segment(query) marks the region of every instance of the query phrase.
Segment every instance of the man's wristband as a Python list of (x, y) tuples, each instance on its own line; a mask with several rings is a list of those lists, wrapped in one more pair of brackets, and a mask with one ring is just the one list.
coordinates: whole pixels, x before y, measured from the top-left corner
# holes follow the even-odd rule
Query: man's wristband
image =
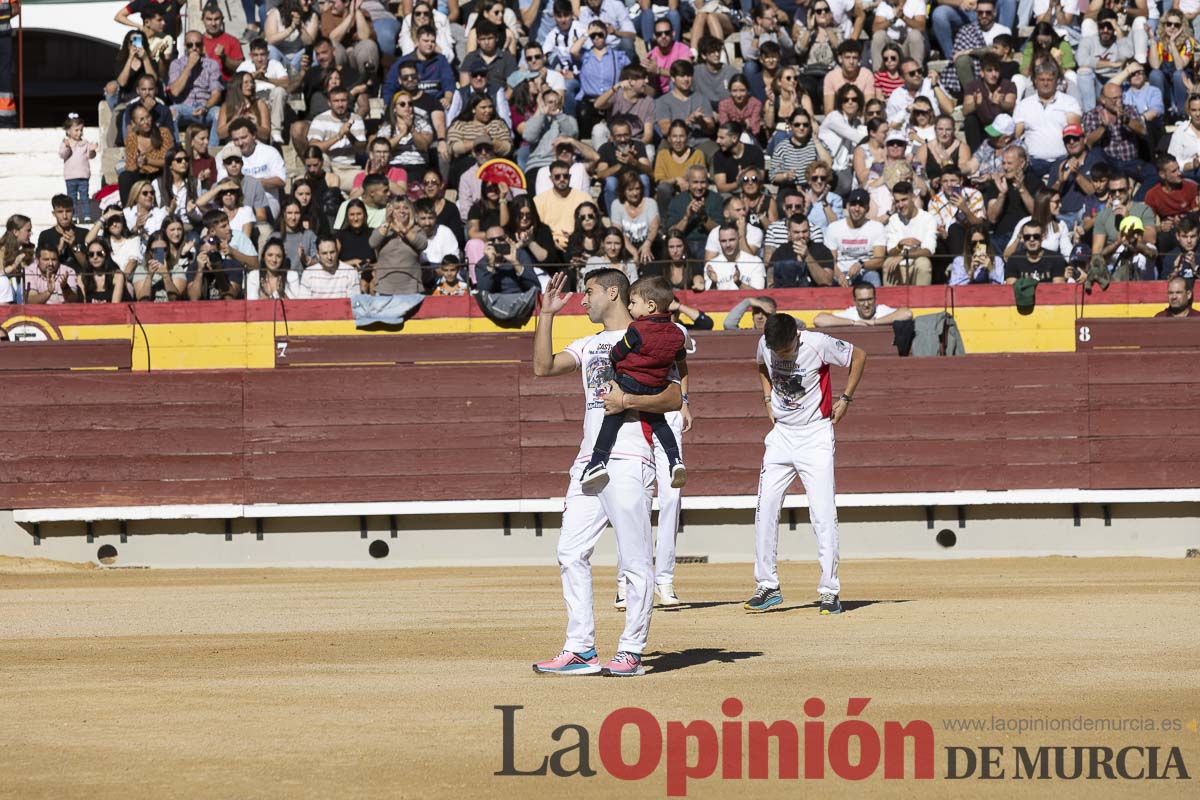
[(771, 400), (771, 395), (765, 395), (764, 394), (763, 399), (764, 404), (770, 404)]
[(848, 403), (852, 402), (853, 398), (847, 394), (843, 393), (840, 399)]
[(688, 404), (688, 394), (686, 393), (682, 393), (681, 396), (681, 400), (682, 404)]

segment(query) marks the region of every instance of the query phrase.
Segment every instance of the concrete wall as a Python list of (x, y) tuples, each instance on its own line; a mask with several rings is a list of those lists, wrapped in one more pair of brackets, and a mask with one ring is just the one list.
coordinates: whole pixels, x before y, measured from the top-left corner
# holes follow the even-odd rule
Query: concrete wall
[[(428, 566), (554, 565), (560, 514), (543, 514), (540, 537), (533, 514), (513, 514), (507, 536), (501, 515), (475, 515), (455, 517), (397, 518), (397, 538), (391, 538), (388, 517), (368, 517), (369, 537), (362, 539), (357, 517), (263, 520), (263, 540), (257, 540), (254, 520), (234, 520), (232, 541), (225, 540), (223, 520), (127, 522), (127, 542), (121, 543), (117, 522), (95, 523), (93, 543), (87, 542), (83, 523), (42, 524), (40, 544), (35, 545), (32, 529), (14, 524), (11, 512), (0, 511), (0, 554), (70, 561), (98, 561), (98, 551), (105, 544), (117, 548), (116, 566), (147, 566), (159, 568), (298, 566), (381, 568)], [(883, 558), (960, 558), (1044, 556), (1137, 556), (1177, 558), (1200, 546), (1200, 504), (1192, 503), (1111, 505), (1111, 525), (1106, 525), (1101, 505), (1081, 505), (1078, 527), (1071, 506), (982, 506), (965, 508), (965, 526), (960, 528), (957, 508), (937, 508), (933, 529), (929, 529), (924, 508), (846, 509), (840, 512), (842, 559)], [(753, 557), (753, 510), (736, 511), (688, 511), (676, 545), (679, 557), (704, 557), (713, 562), (750, 562)], [(798, 509), (791, 518), (786, 510), (781, 521), (780, 559), (811, 562), (816, 556), (806, 510)], [(604, 535), (593, 562), (612, 565), (616, 560), (613, 535)], [(377, 540), (388, 544), (388, 556), (373, 559), (368, 547)]]

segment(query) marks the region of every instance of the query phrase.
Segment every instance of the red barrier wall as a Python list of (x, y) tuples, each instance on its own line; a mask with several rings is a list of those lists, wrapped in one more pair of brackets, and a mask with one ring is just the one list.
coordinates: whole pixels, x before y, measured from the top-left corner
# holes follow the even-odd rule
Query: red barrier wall
[[(535, 379), (528, 362), (443, 366), (324, 367), (228, 372), (7, 374), (0, 397), (0, 506), (9, 508), (187, 503), (309, 502), (543, 498), (562, 495), (581, 432), (580, 378)], [(1097, 352), (1093, 353), (971, 356), (951, 359), (872, 358), (850, 414), (838, 430), (838, 490), (844, 492), (945, 491), (963, 489), (1200, 487), (1200, 440), (1189, 423), (1200, 400), (1194, 351)], [(690, 391), (697, 425), (685, 438), (690, 495), (754, 494), (766, 423), (752, 357), (754, 336), (733, 336), (694, 364)], [(834, 377), (838, 391), (846, 373)]]

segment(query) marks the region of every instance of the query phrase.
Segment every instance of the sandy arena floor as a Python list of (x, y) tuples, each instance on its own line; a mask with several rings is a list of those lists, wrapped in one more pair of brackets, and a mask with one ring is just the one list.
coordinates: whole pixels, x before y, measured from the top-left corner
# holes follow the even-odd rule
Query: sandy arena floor
[[(934, 780), (883, 781), (881, 765), (863, 785), (826, 773), (824, 780), (770, 781), (692, 779), (687, 796), (793, 797), (814, 789), (825, 795), (1041, 797), (1196, 796), (1200, 771), (1200, 614), (1200, 560), (1098, 559), (1017, 559), (848, 562), (841, 569), (848, 614), (821, 619), (811, 605), (815, 565), (783, 564), (785, 602), (779, 611), (757, 616), (744, 614), (740, 603), (752, 588), (749, 565), (680, 566), (677, 589), (690, 606), (654, 613), (647, 677), (633, 680), (536, 677), (528, 666), (561, 646), (564, 620), (556, 568), (363, 571), (222, 571), (65, 570), (40, 574), (0, 564), (0, 797), (594, 797), (666, 795), (666, 756), (645, 780), (624, 783), (611, 776), (598, 755), (601, 723), (624, 705), (643, 707), (660, 722), (706, 720), (721, 730), (723, 699), (737, 696), (746, 708), (738, 719), (803, 723), (806, 698), (823, 699), (827, 736), (845, 716), (847, 697), (872, 698), (861, 718), (880, 732), (886, 720), (927, 720), (935, 736)], [(1159, 768), (1176, 745), (1192, 780), (1012, 780), (1015, 745), (1160, 745)], [(516, 705), (515, 767), (529, 771), (554, 750), (576, 743), (577, 732), (553, 742), (550, 732), (568, 722), (587, 728), (592, 777), (495, 777), (503, 765), (502, 716), (496, 705)], [(1179, 721), (1180, 730), (1101, 732), (951, 732), (943, 719), (1108, 719)], [(1003, 780), (946, 780), (947, 746), (1005, 746)], [(623, 618), (609, 606), (612, 570), (598, 570), (599, 647), (611, 656)], [(627, 729), (625, 753), (634, 762), (633, 729)]]

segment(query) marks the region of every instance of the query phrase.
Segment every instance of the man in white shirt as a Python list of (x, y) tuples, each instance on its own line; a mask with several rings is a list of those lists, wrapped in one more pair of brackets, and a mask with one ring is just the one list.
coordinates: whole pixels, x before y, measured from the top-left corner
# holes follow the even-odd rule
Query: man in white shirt
[(942, 113), (952, 113), (956, 102), (941, 88), (936, 72), (926, 79), (921, 63), (911, 59), (905, 59), (901, 62), (900, 71), (904, 83), (889, 96), (885, 111), (886, 118), (893, 127), (904, 127), (908, 125), (910, 108), (916, 99), (920, 97), (926, 98), (934, 109), (940, 109)]
[(306, 299), (329, 299), (348, 298), (355, 294), (361, 293), (359, 273), (354, 267), (340, 260), (340, 243), (332, 236), (324, 236), (319, 240), (317, 248), (318, 262), (307, 267), (301, 274), (299, 282), (300, 297)]
[(447, 226), (438, 224), (436, 208), (433, 201), (423, 197), (414, 204), (416, 224), (426, 233), (427, 244), (421, 255), (422, 264), (436, 266), (441, 264), (446, 256), (460, 257), (457, 238)]
[(864, 283), (855, 286), (852, 292), (853, 305), (845, 309), (831, 313), (821, 312), (814, 319), (814, 325), (821, 328), (843, 326), (871, 326), (892, 324), (892, 322), (912, 319), (913, 315), (910, 309), (902, 307), (897, 309), (886, 305), (876, 303), (876, 288), (872, 285)]
[[(737, 228), (739, 236), (739, 248), (744, 252), (756, 257), (760, 254), (764, 238), (764, 231), (748, 221), (748, 210), (743, 199), (735, 195), (726, 198), (723, 204), (723, 216), (725, 221), (731, 223)], [(705, 245), (705, 257), (709, 260), (717, 257), (721, 251), (718, 239), (719, 235), (719, 228), (714, 228), (709, 232)]]
[(309, 145), (317, 147), (324, 153), (331, 172), (337, 177), (341, 189), (347, 192), (352, 189), (354, 179), (361, 170), (356, 164), (355, 156), (366, 149), (366, 131), (363, 119), (350, 110), (349, 91), (342, 86), (329, 91), (329, 109), (318, 115), (312, 120), (307, 136)]
[[(564, 351), (553, 353), (553, 322), (572, 297), (562, 291), (567, 273), (555, 274), (542, 296), (534, 343), (533, 372), (537, 377), (554, 377), (580, 371), (585, 395), (584, 428), (580, 451), (570, 471), (557, 550), (568, 622), (564, 646), (557, 656), (533, 665), (534, 673), (576, 676), (603, 673), (617, 678), (643, 675), (642, 656), (647, 643), (654, 596), (653, 546), (650, 519), (652, 486), (655, 480), (654, 457), (637, 411), (668, 413), (681, 408), (683, 394), (675, 381), (657, 395), (627, 395), (612, 383), (611, 349), (623, 336), (632, 319), (628, 311), (629, 282), (620, 270), (603, 269), (587, 276), (582, 304), (591, 322), (604, 325), (601, 332), (573, 341)], [(620, 560), (619, 574), (625, 578), (625, 623), (614, 658), (603, 666), (596, 650), (591, 554), (611, 520), (615, 532)], [(624, 408), (626, 415), (608, 465), (609, 481), (597, 496), (583, 494), (580, 480), (606, 413), (621, 413)]]
[(766, 273), (765, 266), (761, 259), (742, 250), (739, 246), (739, 231), (737, 225), (730, 223), (725, 223), (718, 227), (719, 244), (721, 251), (720, 257), (706, 261), (705, 272), (707, 280), (707, 288), (723, 290), (748, 289), (764, 289), (766, 285)]
[[(759, 613), (783, 603), (777, 566), (780, 513), (787, 490), (799, 476), (806, 492), (820, 568), (818, 588), (820, 615), (841, 614), (839, 570), (839, 535), (834, 486), (834, 428), (849, 409), (865, 368), (866, 354), (859, 348), (816, 331), (801, 330), (792, 316), (778, 312), (767, 319), (757, 349), (756, 358), (766, 413), (773, 426), (765, 441), (755, 518), (755, 593), (743, 606), (748, 611)], [(835, 401), (831, 389), (828, 370), (830, 365), (850, 368), (843, 394)]]
[(1186, 177), (1195, 180), (1200, 176), (1200, 98), (1194, 96), (1188, 100), (1186, 109), (1189, 120), (1189, 124), (1178, 126), (1172, 135), (1168, 148), (1168, 153), (1175, 157)]
[(837, 267), (834, 272), (834, 278), (838, 285), (845, 287), (864, 282), (877, 286), (883, 285), (880, 273), (885, 259), (887, 235), (883, 225), (866, 217), (870, 202), (869, 194), (864, 189), (855, 189), (848, 195), (845, 206), (846, 217), (830, 223), (825, 234), (825, 245), (830, 249)]
[(229, 124), (230, 141), (217, 157), (217, 181), (223, 180), (226, 176), (224, 160), (226, 154), (237, 151), (243, 158), (243, 174), (256, 178), (267, 193), (267, 205), (272, 218), (277, 218), (279, 213), (279, 194), (286, 182), (286, 167), (283, 159), (278, 150), (257, 140), (257, 127), (252, 121), (239, 117)]
[(250, 58), (239, 65), (237, 72), (251, 72), (255, 77), (255, 96), (266, 101), (270, 110), (271, 140), (277, 146), (283, 145), (282, 126), (284, 118), (290, 80), (287, 70), (279, 61), (270, 59), (268, 45), (264, 39), (256, 39), (250, 46)]
[(1081, 104), (1069, 95), (1058, 90), (1059, 72), (1056, 65), (1044, 61), (1035, 68), (1034, 83), (1036, 94), (1020, 101), (1014, 110), (1015, 138), (1024, 139), (1029, 158), (1029, 170), (1039, 178), (1044, 179), (1056, 161), (1065, 157), (1067, 152), (1061, 131), (1069, 125), (1080, 125), (1082, 118)]
[(886, 224), (887, 242), (887, 252), (883, 265), (882, 273), (885, 285), (930, 285), (932, 281), (932, 257), (937, 245), (937, 219), (929, 212), (917, 207), (911, 182), (899, 181), (892, 188), (894, 212)]

